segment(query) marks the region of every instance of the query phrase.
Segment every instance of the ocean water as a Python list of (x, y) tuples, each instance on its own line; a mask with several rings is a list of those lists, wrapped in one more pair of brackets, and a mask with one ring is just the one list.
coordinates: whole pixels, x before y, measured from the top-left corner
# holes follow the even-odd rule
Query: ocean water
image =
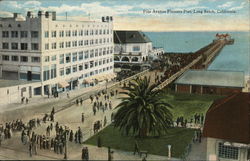
[[(235, 39), (235, 43), (232, 45), (226, 45), (219, 54), (210, 65), (207, 70), (237, 71), (244, 71), (246, 75), (250, 75), (250, 36), (248, 32), (228, 32), (231, 36), (231, 37)], [(221, 31), (219, 32), (146, 32), (147, 36), (151, 39), (155, 47), (163, 47), (166, 52), (194, 52), (198, 50), (208, 44), (212, 42), (215, 37), (215, 33), (227, 33)]]

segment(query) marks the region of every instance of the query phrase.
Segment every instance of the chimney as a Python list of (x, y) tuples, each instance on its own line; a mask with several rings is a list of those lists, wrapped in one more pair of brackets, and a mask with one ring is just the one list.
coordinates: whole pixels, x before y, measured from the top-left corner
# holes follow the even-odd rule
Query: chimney
[(113, 21), (113, 17), (111, 15), (110, 17), (110, 21)]
[(49, 12), (47, 10), (45, 13), (45, 17), (48, 18), (49, 18)]
[(38, 17), (42, 17), (43, 14), (44, 16), (44, 11), (38, 11)]
[(13, 13), (13, 17), (16, 18), (18, 17), (19, 13)]
[(102, 22), (105, 22), (105, 17), (102, 17)]
[(27, 13), (27, 17), (30, 18), (34, 15), (33, 14), (32, 11), (28, 11)]
[(54, 10), (52, 13), (52, 20), (55, 21), (56, 19), (56, 12)]
[(106, 16), (106, 21), (109, 22), (109, 16)]

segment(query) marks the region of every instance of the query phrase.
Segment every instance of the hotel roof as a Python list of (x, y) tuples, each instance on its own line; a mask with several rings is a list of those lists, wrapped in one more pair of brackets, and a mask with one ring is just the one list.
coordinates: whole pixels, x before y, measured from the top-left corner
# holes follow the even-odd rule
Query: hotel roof
[(175, 84), (197, 85), (209, 86), (226, 87), (244, 87), (244, 72), (239, 72), (225, 71), (221, 71), (203, 70), (190, 70), (186, 72), (180, 77), (175, 81)]
[(151, 42), (151, 41), (143, 32), (139, 31), (114, 31), (114, 43), (118, 44), (133, 43), (144, 43)]
[(211, 106), (206, 114), (205, 122), (204, 126), (203, 135), (204, 137), (208, 137), (221, 139), (232, 142), (239, 143), (249, 144), (250, 142), (250, 93), (238, 93), (229, 96), (225, 98), (215, 101)]

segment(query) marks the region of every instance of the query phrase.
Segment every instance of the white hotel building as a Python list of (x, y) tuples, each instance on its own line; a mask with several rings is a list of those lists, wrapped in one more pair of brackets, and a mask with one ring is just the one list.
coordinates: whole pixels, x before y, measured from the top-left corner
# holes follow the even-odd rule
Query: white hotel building
[(35, 85), (29, 86), (29, 96), (47, 94), (49, 91), (51, 95), (55, 91), (63, 91), (69, 89), (69, 90), (94, 83), (106, 80), (110, 78), (114, 77), (113, 68), (114, 64), (113, 59), (113, 28), (112, 17), (104, 17), (101, 22), (85, 21), (74, 21), (68, 20), (62, 21), (56, 20), (56, 13), (39, 11), (37, 16), (34, 16), (32, 12), (28, 12), (26, 17), (22, 18), (20, 14), (14, 13), (14, 17), (8, 18), (0, 18), (0, 79), (17, 80), (25, 80)]

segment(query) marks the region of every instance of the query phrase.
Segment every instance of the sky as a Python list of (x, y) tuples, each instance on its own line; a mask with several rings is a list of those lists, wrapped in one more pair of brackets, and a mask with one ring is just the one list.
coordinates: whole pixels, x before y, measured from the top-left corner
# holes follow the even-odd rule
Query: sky
[(119, 30), (132, 30), (155, 31), (249, 31), (249, 23), (250, 15), (249, 11), (250, 5), (250, 0), (31, 0), (33, 1), (25, 0), (0, 0), (0, 17), (11, 17), (13, 12), (16, 12), (26, 15), (27, 11), (34, 11), (36, 14), (38, 10), (51, 11), (57, 11), (57, 19), (66, 20), (66, 11), (69, 19), (82, 21), (87, 20), (100, 21), (102, 16), (113, 16), (114, 22), (114, 29)]

